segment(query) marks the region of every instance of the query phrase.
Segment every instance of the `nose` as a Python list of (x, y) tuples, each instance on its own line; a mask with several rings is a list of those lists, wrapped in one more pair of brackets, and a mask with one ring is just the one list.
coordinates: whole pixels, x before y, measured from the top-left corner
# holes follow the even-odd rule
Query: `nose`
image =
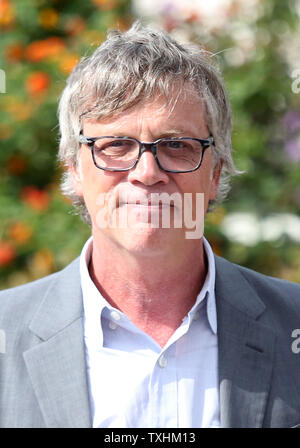
[(132, 182), (139, 182), (145, 185), (150, 186), (160, 182), (168, 183), (169, 179), (168, 174), (164, 171), (160, 169), (152, 152), (148, 149), (143, 152), (137, 164), (134, 169), (130, 170), (128, 176), (128, 180)]

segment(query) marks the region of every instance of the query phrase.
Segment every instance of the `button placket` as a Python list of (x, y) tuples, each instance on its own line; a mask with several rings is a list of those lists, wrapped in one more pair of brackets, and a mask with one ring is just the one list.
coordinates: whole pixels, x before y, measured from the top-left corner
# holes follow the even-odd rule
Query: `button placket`
[(162, 354), (158, 360), (158, 363), (161, 368), (165, 368), (166, 367), (168, 363), (167, 358), (163, 355)]
[[(176, 370), (174, 362), (175, 351), (173, 343), (173, 347), (169, 347), (157, 354), (156, 362), (151, 376), (150, 385), (149, 383), (151, 410), (151, 427), (178, 427), (177, 408), (173, 403), (177, 403), (177, 385)], [(168, 399), (172, 396), (172, 400)]]

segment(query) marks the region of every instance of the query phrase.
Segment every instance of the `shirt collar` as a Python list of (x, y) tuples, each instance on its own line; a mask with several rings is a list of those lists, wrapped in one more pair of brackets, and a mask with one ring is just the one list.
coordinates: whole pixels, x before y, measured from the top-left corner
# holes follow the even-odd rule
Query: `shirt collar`
[(207, 263), (208, 269), (206, 277), (202, 288), (198, 295), (195, 303), (190, 312), (195, 308), (207, 297), (206, 307), (207, 311), (207, 316), (211, 329), (215, 335), (217, 333), (217, 319), (216, 312), (215, 289), (215, 260), (213, 252), (211, 247), (205, 237), (203, 237), (204, 250), (206, 254), (207, 258)]
[[(85, 244), (80, 255), (80, 271), (81, 285), (83, 296), (84, 317), (85, 329), (85, 335), (92, 340), (96, 341), (102, 345), (103, 341), (103, 335), (101, 325), (99, 327), (99, 319), (95, 319), (95, 316), (101, 316), (103, 310), (107, 308), (110, 310), (115, 310), (102, 295), (97, 288), (91, 278), (89, 272), (88, 267), (92, 252), (92, 237), (90, 237)], [(207, 257), (208, 271), (202, 288), (197, 297), (195, 303), (187, 315), (191, 321), (206, 298), (206, 306), (207, 318), (213, 333), (217, 334), (217, 322), (215, 296), (215, 262), (213, 252), (210, 245), (207, 240), (203, 236), (204, 249)]]
[(84, 328), (85, 338), (90, 340), (90, 344), (94, 343), (97, 346), (101, 347), (103, 344), (103, 338), (102, 327), (99, 323), (99, 319), (105, 306), (111, 306), (104, 298), (95, 285), (90, 276), (88, 268), (92, 253), (92, 237), (90, 237), (85, 244), (80, 255), (80, 278), (83, 297), (84, 319)]

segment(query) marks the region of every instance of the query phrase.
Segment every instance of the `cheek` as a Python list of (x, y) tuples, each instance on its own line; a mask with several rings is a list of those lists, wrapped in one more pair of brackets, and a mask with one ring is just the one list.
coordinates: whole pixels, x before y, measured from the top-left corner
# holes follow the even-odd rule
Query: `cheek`
[(104, 171), (97, 168), (94, 164), (92, 160), (91, 153), (85, 152), (82, 156), (80, 162), (80, 171), (85, 199), (86, 200), (93, 196), (93, 194), (103, 188), (105, 191), (105, 184), (107, 183), (104, 175)]
[(184, 194), (184, 192), (189, 193), (207, 193), (209, 186), (211, 182), (211, 175), (209, 170), (199, 170), (192, 173), (190, 173), (185, 175), (186, 177), (180, 181), (181, 190)]
[(100, 193), (104, 193), (110, 189), (111, 185), (110, 181), (103, 176), (101, 172), (95, 172), (95, 170), (87, 170), (82, 173), (83, 174), (84, 196), (86, 202), (90, 201), (94, 201), (95, 197)]
[[(214, 198), (215, 194), (214, 189), (214, 185), (213, 176), (210, 164), (203, 164), (200, 169), (192, 173), (186, 174), (185, 178), (181, 178), (180, 187), (182, 193), (192, 193), (193, 201), (194, 219), (195, 217), (195, 210), (199, 210), (199, 214), (204, 206), (204, 212), (205, 214), (210, 200)], [(198, 199), (197, 194), (205, 195)]]
[(82, 168), (83, 190), (83, 194), (86, 205), (93, 208), (97, 202), (101, 201), (101, 196), (110, 195), (116, 187), (121, 182), (124, 177), (124, 173), (107, 172), (92, 166), (83, 165)]

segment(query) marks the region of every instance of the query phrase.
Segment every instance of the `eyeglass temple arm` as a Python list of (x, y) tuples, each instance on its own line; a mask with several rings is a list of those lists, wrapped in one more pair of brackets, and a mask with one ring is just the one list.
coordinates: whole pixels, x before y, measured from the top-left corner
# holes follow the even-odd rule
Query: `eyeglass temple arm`
[(84, 136), (81, 133), (79, 136), (79, 142), (82, 144), (89, 144), (93, 143), (93, 139), (92, 138), (88, 138)]

